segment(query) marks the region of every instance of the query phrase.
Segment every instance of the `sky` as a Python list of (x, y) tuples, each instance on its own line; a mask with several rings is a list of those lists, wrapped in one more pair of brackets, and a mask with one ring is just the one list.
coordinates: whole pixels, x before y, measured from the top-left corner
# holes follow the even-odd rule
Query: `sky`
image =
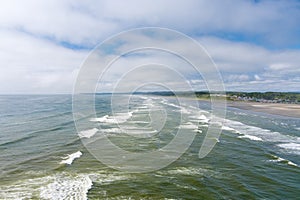
[[(149, 0), (129, 0), (125, 1), (109, 0), (88, 0), (84, 1), (74, 0), (53, 0), (49, 1), (29, 0), (19, 1), (12, 0), (1, 2), (0, 11), (0, 94), (27, 94), (72, 93), (75, 81), (79, 71), (92, 50), (99, 44), (108, 38), (121, 32), (135, 28), (150, 27), (160, 27), (176, 30), (192, 38), (204, 47), (218, 68), (227, 91), (296, 91), (300, 93), (300, 1), (286, 0), (277, 1), (215, 0), (208, 1), (194, 0), (163, 0), (154, 2)], [(190, 77), (190, 82), (197, 84), (202, 81)], [(184, 44), (176, 43), (177, 47), (184, 48)], [(117, 69), (110, 72), (117, 73)], [(180, 65), (184, 71), (184, 65)]]

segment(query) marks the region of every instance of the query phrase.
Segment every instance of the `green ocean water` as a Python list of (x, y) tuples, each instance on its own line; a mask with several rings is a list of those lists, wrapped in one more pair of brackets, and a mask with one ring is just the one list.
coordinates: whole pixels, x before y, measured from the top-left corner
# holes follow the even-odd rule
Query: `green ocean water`
[[(110, 95), (99, 95), (95, 98), (97, 119), (88, 118), (87, 121), (101, 125), (103, 131), (113, 143), (128, 151), (137, 152), (155, 151), (167, 145), (176, 135), (176, 130), (182, 123), (178, 117), (179, 110), (184, 110), (185, 120), (194, 119), (185, 123), (186, 131), (194, 131), (196, 135), (191, 145), (183, 155), (169, 166), (156, 171), (144, 173), (131, 173), (114, 170), (98, 161), (86, 148), (80, 140), (86, 137), (93, 138), (98, 130), (86, 123), (86, 130), (81, 133), (79, 138), (72, 115), (72, 97), (68, 95), (2, 95), (0, 99), (0, 199), (300, 199), (300, 119), (277, 116), (231, 108), (227, 109), (227, 115), (219, 141), (211, 152), (204, 159), (199, 159), (198, 153), (207, 129), (209, 121), (210, 105), (206, 102), (199, 101), (200, 112), (188, 105), (179, 105), (174, 99), (156, 96), (136, 96), (129, 106), (129, 111), (120, 105), (117, 109), (116, 119), (112, 117)], [(162, 130), (151, 137), (144, 138), (127, 135), (139, 132), (135, 129), (127, 129), (127, 133), (120, 131), (114, 120), (127, 127), (134, 123), (147, 130), (150, 135), (154, 132), (148, 128), (147, 123), (152, 120), (149, 116), (149, 109), (157, 105), (157, 117), (161, 116), (160, 110), (165, 110), (164, 116), (168, 118)]]

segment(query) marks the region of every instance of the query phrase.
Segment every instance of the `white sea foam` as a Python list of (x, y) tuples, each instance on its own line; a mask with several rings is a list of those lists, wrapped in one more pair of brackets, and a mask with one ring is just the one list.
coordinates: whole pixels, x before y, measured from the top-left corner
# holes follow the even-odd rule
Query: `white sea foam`
[(190, 122), (186, 122), (188, 123), (182, 124), (178, 127), (180, 128), (178, 129), (191, 129), (198, 130), (198, 126)]
[(147, 121), (128, 121), (128, 123), (135, 124), (149, 124), (149, 122)]
[(184, 114), (189, 114), (193, 111), (189, 110), (185, 109), (187, 108), (182, 107), (181, 109), (181, 113)]
[(203, 175), (208, 172), (211, 170), (209, 170), (200, 168), (186, 167), (177, 167), (179, 168), (172, 169), (167, 171), (167, 174), (174, 174), (178, 175), (176, 174), (191, 175)]
[(77, 175), (73, 176), (58, 176), (51, 180), (49, 184), (40, 188), (40, 198), (43, 199), (48, 199), (52, 200), (61, 199), (71, 199), (86, 200), (88, 191), (92, 186), (92, 182), (88, 175)]
[(201, 124), (203, 125), (199, 125), (199, 127), (208, 127), (210, 125), (206, 124)]
[(205, 115), (201, 114), (202, 115), (197, 116), (197, 119), (201, 120), (205, 120), (208, 119)]
[(177, 174), (192, 176), (196, 175), (199, 176), (212, 176), (216, 178), (223, 178), (222, 174), (216, 172), (212, 170), (203, 168), (185, 167), (179, 167), (165, 171), (163, 170), (157, 172), (158, 175), (162, 174), (163, 175), (179, 175)]
[[(119, 172), (109, 172), (102, 170), (104, 171), (97, 171), (97, 173), (87, 174), (75, 173), (77, 174), (72, 174), (65, 172), (29, 179), (21, 180), (11, 184), (3, 186), (2, 184), (0, 187), (0, 199), (15, 200), (35, 199), (56, 200), (63, 199), (82, 200), (86, 200), (88, 199), (87, 195), (89, 190), (92, 188), (93, 182), (103, 185), (110, 184), (113, 182), (132, 179), (137, 178), (132, 174), (125, 173)], [(36, 172), (32, 172), (32, 175), (42, 175), (45, 173)], [(105, 193), (102, 197), (98, 198), (104, 198)]]
[(222, 126), (222, 130), (232, 131), (236, 131), (236, 130), (227, 126)]
[(140, 96), (138, 97), (145, 100), (146, 99), (147, 99), (149, 98), (144, 96)]
[(144, 127), (140, 126), (136, 126), (133, 124), (134, 125), (130, 124), (128, 125), (124, 125), (120, 126), (121, 129), (126, 130), (152, 130), (152, 128), (147, 126)]
[(173, 103), (172, 103), (165, 101), (161, 101), (161, 103), (172, 107), (178, 108), (182, 108), (182, 107)]
[(152, 108), (154, 105), (154, 103), (152, 99), (147, 99), (145, 100), (144, 100), (141, 106), (143, 106), (147, 108), (148, 110), (148, 108)]
[(238, 115), (247, 116), (248, 114), (241, 112), (234, 112), (235, 115)]
[(137, 107), (138, 110), (143, 109), (148, 109), (149, 107), (145, 105), (142, 105)]
[(268, 161), (273, 162), (283, 162), (288, 164), (289, 165), (297, 167), (299, 166), (295, 163), (286, 159), (273, 155), (272, 156), (274, 159)]
[(225, 120), (224, 124), (222, 129), (230, 131), (235, 133), (240, 134), (239, 138), (247, 138), (251, 140), (272, 142), (276, 143), (280, 143), (278, 146), (282, 148), (288, 149), (291, 151), (289, 152), (300, 154), (300, 138), (296, 136), (292, 136), (283, 134), (278, 132), (274, 132), (270, 130), (244, 124), (240, 122), (231, 120)]
[(288, 165), (295, 166), (297, 167), (298, 165), (290, 161), (288, 161)]
[(300, 150), (300, 144), (296, 143), (286, 143), (282, 144), (280, 144), (277, 146), (287, 149), (296, 150)]
[(68, 156), (64, 158), (65, 159), (61, 161), (60, 164), (66, 164), (71, 165), (73, 161), (77, 158), (81, 157), (82, 153), (83, 152), (78, 151), (74, 153), (69, 155)]
[(263, 141), (263, 139), (259, 137), (251, 135), (241, 135), (243, 136), (238, 136), (238, 138), (245, 138), (256, 141)]
[(80, 138), (89, 138), (93, 136), (98, 132), (96, 131), (100, 131), (98, 130), (100, 129), (94, 128), (92, 129), (91, 129), (83, 131), (80, 132), (79, 135)]
[(104, 116), (99, 118), (91, 118), (90, 121), (95, 122), (105, 122), (109, 116), (107, 115)]
[(90, 121), (95, 122), (97, 122), (111, 124), (123, 123), (125, 122), (130, 118), (132, 117), (133, 113), (134, 112), (130, 112), (126, 113), (117, 113), (113, 116), (106, 115), (102, 117), (98, 118), (94, 118), (90, 119)]
[(147, 134), (145, 135), (149, 134), (152, 134), (157, 133), (157, 130), (152, 130), (138, 129), (131, 129), (129, 130), (125, 130), (124, 132), (131, 135), (139, 134), (137, 135), (142, 134), (140, 135)]
[(189, 116), (190, 120), (191, 119), (190, 121), (198, 122), (205, 123), (209, 123), (210, 119), (204, 115), (200, 113), (198, 114), (197, 114)]
[(283, 143), (276, 145), (279, 146), (279, 147), (284, 149), (291, 153), (294, 153), (300, 155), (300, 144), (298, 143), (291, 142), (289, 143)]
[[(39, 177), (30, 179), (21, 180), (11, 184), (4, 186), (0, 186), (0, 199), (24, 200), (25, 199), (45, 199), (50, 200), (65, 199), (69, 199), (86, 200), (88, 191), (92, 187), (92, 182), (88, 175), (82, 174), (73, 175), (65, 173), (61, 173), (48, 176)], [(44, 173), (39, 173), (31, 172), (35, 175)]]
[(122, 133), (122, 130), (119, 128), (108, 128), (106, 129), (101, 129), (102, 132), (107, 133)]
[(131, 126), (133, 127), (126, 126), (128, 127), (114, 128), (101, 129), (102, 132), (105, 133), (121, 134), (123, 133), (134, 136), (148, 136), (148, 137), (153, 135), (157, 133), (159, 131), (150, 129), (149, 128), (137, 127)]

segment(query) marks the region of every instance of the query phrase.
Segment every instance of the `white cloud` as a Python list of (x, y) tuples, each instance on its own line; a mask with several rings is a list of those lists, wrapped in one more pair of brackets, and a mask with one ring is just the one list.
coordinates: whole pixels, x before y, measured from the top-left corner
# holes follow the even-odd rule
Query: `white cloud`
[[(256, 3), (249, 1), (200, 1), (196, 0), (178, 1), (166, 0), (155, 2), (149, 0), (141, 1), (136, 0), (122, 1), (100, 1), (92, 0), (84, 1), (74, 0), (61, 1), (57, 0), (49, 1), (40, 1), (34, 0), (20, 1), (13, 0), (1, 2), (0, 13), (0, 93), (68, 93), (72, 91), (72, 86), (79, 68), (89, 51), (84, 48), (90, 48), (112, 35), (126, 29), (144, 26), (161, 26), (181, 31), (192, 36), (206, 47), (222, 73), (229, 89), (261, 89), (269, 87), (274, 90), (297, 89), (295, 85), (299, 85), (300, 67), (300, 49), (292, 50), (288, 46), (299, 45), (300, 41), (299, 7), (300, 3), (296, 1), (263, 1)], [(189, 51), (182, 41), (178, 41), (171, 46), (182, 50)], [(65, 47), (62, 43), (67, 43), (71, 46), (83, 47), (83, 51)], [(279, 47), (275, 50), (264, 46)], [(190, 55), (197, 56), (197, 52), (190, 52)], [(138, 42), (140, 38), (134, 37), (133, 41)], [(244, 42), (237, 42), (240, 36)], [(174, 65), (179, 64), (173, 61)], [(290, 83), (290, 86), (283, 86)]]
[[(300, 77), (300, 50), (272, 50), (259, 46), (243, 42), (234, 42), (211, 37), (203, 37), (198, 39), (199, 42), (205, 46), (222, 73), (228, 89), (242, 90), (249, 87), (252, 90), (265, 90), (267, 89), (277, 91), (299, 91), (299, 89), (293, 90), (298, 87), (293, 85), (289, 86), (285, 84), (294, 84), (299, 85), (300, 83), (297, 77)], [(245, 87), (246, 83), (248, 87)], [(281, 83), (285, 82), (284, 85)], [(280, 83), (282, 84), (275, 84)]]
[(233, 32), (250, 34), (262, 34), (264, 39), (277, 43), (282, 41), (277, 40), (291, 41), (293, 39), (299, 41), (298, 35), (293, 35), (294, 31), (299, 31), (299, 21), (300, 15), (298, 7), (300, 2), (294, 1), (278, 1), (274, 2), (266, 1), (256, 3), (249, 1), (236, 1), (232, 0), (224, 2), (216, 0), (210, 1), (203, 1), (193, 0), (181, 1), (163, 0), (155, 3), (149, 0), (141, 1), (137, 0), (121, 1), (123, 0), (108, 1), (110, 0), (100, 1), (92, 0), (86, 1), (72, 0), (62, 1), (57, 0), (47, 1), (42, 1), (32, 0), (22, 1), (12, 0), (1, 3), (0, 12), (0, 23), (3, 28), (20, 28), (35, 34), (43, 35), (53, 37), (58, 40), (63, 40), (81, 44), (95, 44), (110, 35), (127, 28), (141, 26), (160, 26), (172, 28), (180, 31), (189, 32), (194, 31), (202, 33)]
[(1, 62), (0, 73), (0, 93), (7, 93), (70, 93), (75, 77), (76, 72), (88, 52), (76, 51), (64, 48), (56, 44), (20, 33), (12, 31), (1, 31), (0, 34), (1, 41), (0, 48), (0, 58)]

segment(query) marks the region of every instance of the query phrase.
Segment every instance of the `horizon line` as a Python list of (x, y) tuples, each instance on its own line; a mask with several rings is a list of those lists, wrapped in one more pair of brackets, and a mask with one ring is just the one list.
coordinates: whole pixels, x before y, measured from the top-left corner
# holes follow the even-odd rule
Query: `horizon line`
[[(214, 91), (202, 90), (199, 90), (195, 91), (149, 91), (131, 92), (104, 92), (86, 93), (77, 93), (80, 94), (122, 94), (140, 94), (163, 93), (195, 93), (199, 92), (212, 93), (253, 93), (293, 93), (300, 94), (300, 91), (234, 91), (230, 90), (226, 91)], [(0, 93), (1, 96), (8, 95), (72, 95), (75, 93)]]

